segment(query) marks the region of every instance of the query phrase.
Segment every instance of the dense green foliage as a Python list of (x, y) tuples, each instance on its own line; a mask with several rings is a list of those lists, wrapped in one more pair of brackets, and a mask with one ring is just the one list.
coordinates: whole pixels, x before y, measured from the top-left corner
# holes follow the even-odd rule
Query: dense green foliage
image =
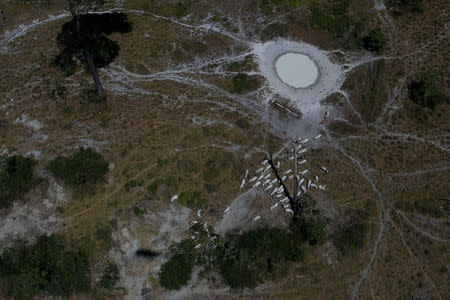
[(389, 0), (387, 4), (391, 7), (395, 7), (393, 8), (398, 9), (394, 12), (398, 14), (403, 10), (414, 12), (418, 12), (421, 13), (425, 11), (425, 5), (424, 0)]
[(40, 291), (45, 291), (52, 295), (59, 296), (68, 296), (74, 293), (84, 292), (88, 291), (90, 286), (89, 267), (89, 252), (85, 249), (78, 248), (68, 245), (62, 236), (55, 235), (48, 237), (44, 236), (39, 239), (35, 245), (30, 247), (19, 247), (15, 249), (6, 249), (0, 257), (0, 275), (7, 293), (17, 299), (30, 299)]
[(111, 289), (114, 288), (119, 279), (119, 273), (117, 265), (113, 263), (109, 263), (103, 272), (102, 277), (100, 281), (100, 286), (107, 289)]
[(240, 118), (240, 119), (236, 121), (236, 125), (242, 129), (244, 130), (248, 130), (249, 129), (251, 125), (249, 121), (245, 118)]
[(353, 253), (357, 250), (363, 248), (367, 233), (367, 227), (365, 223), (360, 221), (355, 221), (357, 222), (351, 224), (340, 232), (337, 236), (335, 240), (335, 244), (342, 254), (345, 255)]
[(438, 76), (435, 74), (422, 74), (418, 80), (413, 80), (408, 86), (409, 96), (412, 102), (426, 108), (434, 109), (438, 105), (442, 103), (450, 103), (450, 95), (443, 90), (438, 86)]
[(2, 155), (0, 158), (0, 208), (8, 207), (12, 202), (22, 196), (34, 186), (39, 181), (33, 174), (33, 170), (34, 160), (19, 155), (11, 156)]
[(59, 156), (53, 160), (48, 164), (47, 169), (51, 172), (58, 178), (62, 179), (67, 184), (73, 187), (78, 187), (85, 184), (89, 185), (104, 181), (106, 173), (108, 172), (108, 164), (102, 155), (89, 148), (86, 149), (80, 148), (77, 152), (66, 158)]
[(364, 49), (374, 52), (378, 52), (387, 44), (388, 40), (388, 39), (383, 33), (380, 28), (377, 28), (370, 31), (367, 36), (363, 37), (363, 45)]
[(301, 241), (293, 234), (277, 228), (264, 227), (246, 232), (241, 235), (232, 235), (227, 237), (227, 241), (220, 244), (215, 251), (215, 265), (227, 284), (234, 288), (251, 287), (265, 279), (275, 279), (287, 275), (288, 263), (303, 261), (304, 255), (304, 250), (301, 246)]
[(326, 30), (333, 34), (338, 36), (342, 36), (350, 27), (352, 23), (352, 19), (348, 14), (348, 10), (350, 2), (349, 0), (344, 0), (340, 1), (334, 1), (331, 3), (325, 3), (313, 2), (310, 7), (311, 13), (311, 24), (314, 29)]
[(236, 75), (235, 75), (232, 80), (232, 91), (235, 93), (242, 93), (250, 91), (255, 89), (258, 85), (258, 81), (254, 78), (244, 73), (240, 73)]
[(291, 227), (292, 231), (303, 241), (307, 242), (311, 245), (323, 244), (326, 238), (325, 223), (318, 217), (314, 216), (308, 217), (304, 216), (300, 216), (297, 220), (293, 220)]
[(171, 254), (171, 258), (167, 262), (162, 265), (159, 277), (161, 286), (170, 289), (178, 289), (182, 286), (187, 283), (191, 276), (192, 270), (194, 266), (196, 254), (194, 248), (196, 243), (191, 239), (187, 239), (177, 244), (172, 246), (170, 250)]

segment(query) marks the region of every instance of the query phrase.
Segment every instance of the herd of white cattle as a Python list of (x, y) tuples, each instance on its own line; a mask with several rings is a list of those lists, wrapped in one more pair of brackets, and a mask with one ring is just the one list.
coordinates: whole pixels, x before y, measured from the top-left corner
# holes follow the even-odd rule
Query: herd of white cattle
[[(280, 182), (273, 172), (272, 167), (269, 163), (268, 159), (264, 159), (261, 163), (261, 167), (254, 171), (254, 176), (249, 179), (250, 170), (246, 170), (240, 185), (241, 189), (247, 186), (255, 189), (259, 188), (269, 193), (270, 197), (277, 201), (269, 207), (269, 211), (272, 211), (278, 207), (283, 207), (284, 211), (289, 214), (293, 214), (289, 199), (286, 194), (285, 188), (286, 184), (285, 180), (292, 180), (296, 177), (298, 184), (298, 198), (302, 193), (307, 193), (308, 189), (316, 189), (325, 191), (326, 185), (318, 184), (320, 177), (316, 175), (309, 179), (303, 177), (311, 172), (307, 169), (300, 170), (307, 162), (306, 156), (307, 148), (304, 146), (310, 141), (307, 139), (302, 140), (297, 139), (293, 142), (297, 145), (288, 153), (289, 157), (285, 163), (290, 163), (296, 157), (291, 155), (295, 150), (298, 158), (297, 163), (297, 174), (294, 174), (293, 169), (282, 170), (281, 165), (281, 159), (273, 163), (281, 180)], [(324, 174), (328, 174), (328, 170), (325, 166), (321, 166), (321, 169)], [(259, 220), (262, 216), (258, 215), (251, 219), (254, 222)], [(174, 195), (170, 200), (172, 203), (178, 199), (178, 195)], [(320, 133), (312, 139), (317, 140), (322, 137)], [(197, 217), (201, 219), (201, 208), (197, 213)], [(229, 205), (224, 211), (225, 214), (231, 210)]]
[[(297, 196), (300, 196), (302, 192), (307, 193), (308, 189), (316, 189), (325, 191), (326, 185), (319, 184), (319, 176), (315, 175), (310, 179), (304, 178), (306, 174), (310, 174), (309, 170), (302, 167), (308, 162), (305, 158), (307, 150), (305, 146), (309, 141), (308, 139), (300, 140), (300, 139), (295, 140), (296, 147), (288, 153), (292, 154), (293, 151), (297, 151), (296, 155), (300, 158), (297, 162), (297, 174), (294, 174), (292, 169), (282, 170), (280, 160), (273, 162), (278, 172), (279, 177), (281, 177), (281, 183), (276, 177), (273, 172), (272, 167), (267, 159), (263, 160), (261, 163), (261, 167), (254, 171), (254, 176), (249, 179), (249, 170), (246, 170), (240, 185), (241, 189), (247, 186), (254, 188), (259, 188), (269, 193), (270, 197), (276, 202), (269, 207), (270, 212), (280, 206), (287, 213), (293, 214), (289, 199), (285, 192), (286, 180), (293, 180), (295, 175), (298, 182), (298, 192)], [(322, 173), (327, 174), (328, 170), (325, 166), (321, 166)], [(286, 162), (288, 165), (294, 158), (291, 154)], [(257, 215), (251, 221), (258, 221), (261, 217)], [(312, 139), (317, 140), (321, 138), (321, 134), (319, 134)], [(224, 213), (228, 213), (230, 210), (230, 205), (225, 209)]]

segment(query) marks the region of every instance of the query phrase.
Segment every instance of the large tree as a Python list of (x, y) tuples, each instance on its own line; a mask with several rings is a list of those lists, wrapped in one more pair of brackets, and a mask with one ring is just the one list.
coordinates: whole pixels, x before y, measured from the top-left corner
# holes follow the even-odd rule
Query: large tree
[(113, 61), (118, 54), (120, 49), (117, 43), (105, 37), (114, 32), (118, 32), (123, 33), (131, 31), (131, 23), (128, 22), (127, 16), (121, 13), (110, 13), (100, 14), (92, 12), (101, 8), (104, 4), (105, 0), (67, 0), (66, 7), (72, 16), (72, 20), (64, 24), (61, 31), (56, 38), (60, 49), (60, 53), (55, 59), (55, 63), (61, 67), (67, 74), (73, 74), (77, 63), (75, 57), (85, 65), (86, 69), (90, 72), (97, 87), (98, 94), (101, 98), (105, 98), (105, 92), (101, 81), (98, 74), (98, 69), (106, 66)]

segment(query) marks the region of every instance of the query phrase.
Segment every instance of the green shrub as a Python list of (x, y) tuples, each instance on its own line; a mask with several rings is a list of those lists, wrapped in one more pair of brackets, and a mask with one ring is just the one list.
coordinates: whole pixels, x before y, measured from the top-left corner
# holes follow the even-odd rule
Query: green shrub
[(133, 206), (133, 211), (136, 216), (141, 217), (145, 215), (146, 213), (147, 215), (147, 211), (145, 209), (137, 207), (136, 205), (134, 208)]
[(374, 52), (378, 52), (387, 44), (388, 40), (388, 39), (383, 33), (380, 28), (378, 28), (370, 31), (368, 35), (363, 38), (363, 46), (366, 50)]
[(293, 222), (292, 227), (291, 227), (296, 236), (297, 236), (302, 240), (309, 243), (311, 245), (323, 244), (326, 238), (325, 223), (319, 218), (315, 216), (309, 217), (302, 216)]
[(422, 74), (418, 80), (413, 80), (408, 86), (409, 96), (411, 101), (423, 107), (434, 109), (438, 105), (442, 103), (450, 104), (450, 95), (439, 87), (437, 82), (439, 77), (435, 74)]
[(114, 288), (119, 279), (119, 273), (117, 265), (113, 263), (109, 263), (103, 272), (102, 277), (100, 281), (100, 286), (107, 289), (111, 289)]
[(241, 235), (228, 236), (227, 241), (218, 247), (215, 253), (215, 265), (227, 284), (234, 288), (252, 287), (266, 278), (273, 279), (279, 278), (285, 276), (290, 262), (299, 262), (303, 260), (305, 254), (300, 241), (295, 235), (277, 228), (264, 227), (246, 232)]
[(33, 174), (33, 167), (35, 163), (32, 159), (18, 155), (14, 156), (8, 156), (4, 155), (0, 157), (0, 209), (8, 207), (15, 200), (22, 196), (38, 183), (38, 179)]
[(250, 127), (250, 123), (247, 119), (243, 118), (239, 119), (236, 123), (237, 126), (244, 130), (248, 130)]
[(311, 24), (314, 29), (326, 30), (333, 34), (338, 36), (342, 36), (350, 27), (352, 23), (352, 19), (348, 14), (349, 0), (344, 0), (342, 1), (335, 1), (329, 4), (321, 4), (317, 2), (313, 2), (310, 7), (311, 13)]
[(172, 256), (169, 260), (162, 265), (161, 270), (159, 275), (160, 281), (161, 286), (170, 289), (178, 289), (182, 286), (187, 283), (191, 276), (192, 270), (194, 266), (195, 260), (195, 242), (190, 239), (181, 242), (177, 244), (172, 246), (170, 250)]
[(232, 82), (232, 91), (235, 93), (242, 93), (250, 91), (255, 89), (258, 85), (258, 81), (250, 76), (244, 73), (240, 73), (233, 77)]
[(102, 155), (89, 148), (86, 149), (80, 148), (77, 152), (67, 158), (59, 156), (53, 160), (48, 164), (47, 168), (54, 176), (63, 180), (67, 184), (73, 187), (78, 187), (84, 185), (91, 185), (105, 181), (105, 176), (108, 171), (108, 164)]
[(0, 277), (2, 277), (7, 293), (17, 299), (31, 299), (34, 295), (40, 291), (45, 291), (54, 296), (68, 296), (74, 293), (87, 292), (90, 288), (89, 265), (89, 252), (85, 249), (80, 248), (69, 245), (62, 236), (57, 235), (53, 235), (49, 237), (44, 236), (39, 238), (36, 244), (29, 247), (19, 246), (13, 249), (6, 249), (0, 257)]
[[(424, 0), (389, 0), (388, 3), (389, 6), (392, 7), (399, 9), (406, 10), (408, 11), (421, 13), (425, 11), (425, 9)], [(396, 12), (399, 13), (399, 11)]]

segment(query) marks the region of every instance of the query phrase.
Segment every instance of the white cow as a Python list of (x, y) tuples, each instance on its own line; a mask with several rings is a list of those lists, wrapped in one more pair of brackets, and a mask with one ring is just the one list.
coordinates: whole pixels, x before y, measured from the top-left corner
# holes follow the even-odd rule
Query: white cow
[(245, 178), (244, 178), (241, 183), (240, 188), (243, 188), (245, 186), (246, 180)]
[(295, 176), (293, 175), (291, 175), (287, 178), (290, 179), (291, 179)]
[(200, 218), (201, 218), (201, 214), (202, 210), (200, 208), (197, 213), (197, 217)]
[(305, 159), (301, 161), (300, 160), (299, 165), (300, 165), (304, 164), (308, 161)]
[(324, 166), (321, 167), (321, 169), (325, 172), (323, 173), (328, 173), (328, 169)]
[(301, 140), (300, 144), (304, 144), (308, 142), (309, 140), (310, 139), (306, 139), (302, 141)]
[(303, 149), (298, 152), (299, 155), (304, 154), (307, 150), (308, 149)]
[(246, 169), (244, 178), (247, 178), (249, 173), (248, 169)]
[(261, 182), (259, 181), (257, 182), (252, 186), (255, 188), (261, 185)]
[(315, 139), (313, 140), (317, 140), (323, 135), (319, 134), (313, 138)]
[(319, 181), (319, 177), (317, 176), (315, 176), (314, 179), (315, 182), (318, 182)]
[(301, 189), (302, 189), (305, 194), (307, 190), (305, 186), (303, 185), (301, 185)]
[(292, 171), (293, 170), (289, 169), (283, 173), (286, 175), (292, 172)]
[(307, 169), (299, 173), (301, 175), (305, 175), (310, 171), (308, 170)]
[(253, 222), (258, 221), (261, 217), (259, 215), (253, 218)]
[(284, 181), (285, 180), (287, 176), (285, 175), (284, 175), (281, 180)]
[(308, 180), (307, 186), (308, 190), (311, 186), (312, 181), (310, 180)]
[(258, 168), (260, 169), (256, 170), (256, 173), (259, 173), (263, 171), (264, 169), (264, 167), (261, 167), (263, 168)]
[(278, 205), (279, 203), (278, 202), (276, 203), (270, 207), (270, 211), (271, 210), (275, 209)]
[(293, 213), (292, 209), (289, 208), (285, 210), (286, 213), (290, 213), (293, 214)]
[(270, 185), (266, 187), (265, 190), (266, 191), (270, 190), (273, 186), (274, 185)]
[(299, 182), (299, 185), (301, 185), (305, 180), (303, 177)]
[(257, 180), (257, 179), (256, 175), (255, 177), (253, 177), (248, 181), (251, 183)]
[(173, 203), (174, 201), (178, 200), (178, 195), (174, 195), (171, 199), (170, 201)]
[(228, 213), (230, 209), (230, 206), (228, 206), (224, 211), (224, 213)]

